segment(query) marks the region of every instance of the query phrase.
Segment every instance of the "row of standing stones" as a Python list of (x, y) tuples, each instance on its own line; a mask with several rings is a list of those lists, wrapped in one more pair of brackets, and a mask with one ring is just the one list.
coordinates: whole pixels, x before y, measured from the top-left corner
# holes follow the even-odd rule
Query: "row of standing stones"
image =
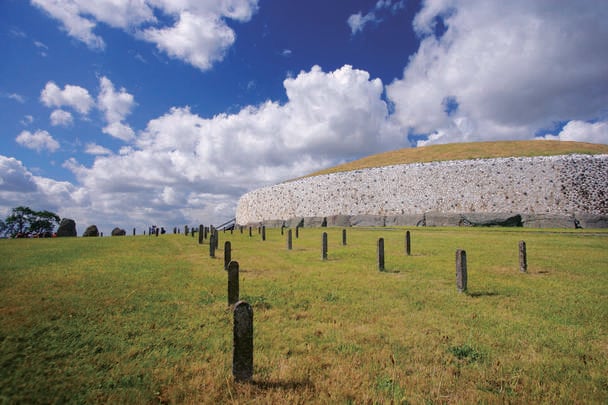
[[(239, 262), (232, 260), (232, 247), (230, 241), (225, 241), (224, 246), (224, 268), (227, 272), (228, 279), (227, 288), (228, 305), (232, 308), (233, 318), (233, 355), (232, 370), (233, 378), (238, 382), (250, 382), (253, 377), (253, 355), (254, 351), (253, 330), (253, 307), (245, 301), (239, 300)], [(468, 280), (466, 251), (462, 249), (457, 249), (455, 258), (456, 276), (456, 288), (459, 293), (466, 293), (468, 288)], [(200, 225), (198, 231), (199, 236), (198, 243), (203, 244), (204, 240), (209, 238), (209, 254), (211, 258), (215, 258), (215, 251), (218, 247), (219, 235), (217, 230), (212, 227), (208, 228)], [(519, 242), (519, 271), (527, 274), (528, 266), (526, 244), (523, 240)], [(379, 238), (377, 242), (377, 263), (378, 271), (385, 272), (385, 259), (384, 238)], [(328, 233), (323, 232), (321, 242), (321, 259), (324, 261), (328, 259)], [(408, 229), (405, 234), (405, 255), (411, 256), (412, 237)], [(293, 234), (292, 229), (287, 229), (287, 250), (293, 250)], [(257, 228), (262, 241), (266, 241), (266, 226), (261, 226)], [(342, 229), (342, 245), (347, 246), (347, 229)], [(252, 227), (248, 227), (249, 238), (253, 237)], [(300, 227), (295, 227), (296, 239), (299, 235)], [(193, 237), (195, 232), (194, 228), (189, 231)], [(281, 234), (284, 235), (285, 228), (281, 226)], [(241, 225), (240, 234), (244, 229)], [(186, 227), (185, 234), (189, 233)], [(230, 228), (231, 233), (235, 230)]]

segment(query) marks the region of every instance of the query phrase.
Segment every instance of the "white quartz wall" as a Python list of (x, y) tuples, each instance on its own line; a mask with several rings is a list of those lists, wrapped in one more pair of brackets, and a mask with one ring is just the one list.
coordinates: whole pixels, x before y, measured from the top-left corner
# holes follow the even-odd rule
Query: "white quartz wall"
[(305, 178), (255, 190), (243, 195), (238, 202), (236, 216), (238, 225), (273, 220), (340, 215), (415, 215), (430, 212), (455, 213), (505, 213), (574, 215), (579, 214), (608, 215), (608, 155), (563, 155), (547, 157), (483, 159), (399, 165), (337, 173)]

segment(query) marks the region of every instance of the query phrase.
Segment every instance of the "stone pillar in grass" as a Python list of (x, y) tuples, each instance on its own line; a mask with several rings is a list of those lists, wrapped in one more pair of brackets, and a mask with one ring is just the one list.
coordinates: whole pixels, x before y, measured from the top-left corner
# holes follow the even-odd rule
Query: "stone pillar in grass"
[(228, 277), (228, 305), (232, 305), (236, 303), (239, 299), (239, 263), (236, 261), (230, 261), (227, 267)]
[(266, 227), (264, 226), (262, 226), (261, 234), (262, 236), (262, 241), (265, 241), (266, 239)]
[(224, 270), (228, 270), (228, 266), (231, 261), (231, 243), (230, 241), (226, 241), (224, 245)]
[(214, 258), (215, 256), (216, 245), (215, 240), (215, 236), (213, 232), (210, 237), (209, 244), (209, 254), (211, 258)]
[(157, 227), (155, 231), (156, 233), (156, 237), (160, 236), (159, 235), (159, 233), (160, 229), (158, 228)]
[(219, 247), (219, 233), (217, 229), (214, 229), (214, 235), (215, 249), (218, 249)]
[(295, 236), (297, 240), (299, 237), (299, 226), (296, 226), (295, 231)]
[(345, 246), (347, 245), (347, 233), (346, 229), (343, 229), (342, 232), (342, 245)]
[(405, 247), (406, 255), (410, 256), (411, 254), (411, 237), (409, 229), (407, 232), (406, 230), (405, 241)]
[(136, 236), (136, 228), (133, 228), (133, 236)]
[(200, 224), (199, 227), (198, 243), (201, 244), (203, 243), (204, 235), (204, 225)]
[(249, 230), (249, 237), (252, 237), (252, 228), (250, 225)]
[(253, 309), (246, 301), (240, 301), (235, 304), (233, 312), (234, 321), (233, 326), (233, 357), (232, 370), (235, 381), (240, 382), (246, 382), (251, 381), (253, 374)]
[(328, 254), (328, 244), (327, 233), (325, 232), (323, 232), (322, 237), (322, 260), (327, 260)]
[(187, 236), (188, 236), (189, 232), (189, 229), (187, 225), (185, 225), (184, 228), (184, 235)]
[(379, 238), (377, 244), (377, 254), (378, 270), (382, 272), (383, 271), (385, 271), (385, 263), (384, 244), (384, 240), (383, 238)]
[(456, 250), (456, 282), (457, 288), (459, 292), (467, 292), (467, 268), (466, 251), (461, 249)]
[(520, 272), (525, 273), (527, 272), (527, 259), (526, 242), (522, 240), (522, 241), (519, 242), (519, 262)]
[(287, 248), (288, 250), (292, 250), (292, 230), (290, 229), (288, 229), (287, 238)]

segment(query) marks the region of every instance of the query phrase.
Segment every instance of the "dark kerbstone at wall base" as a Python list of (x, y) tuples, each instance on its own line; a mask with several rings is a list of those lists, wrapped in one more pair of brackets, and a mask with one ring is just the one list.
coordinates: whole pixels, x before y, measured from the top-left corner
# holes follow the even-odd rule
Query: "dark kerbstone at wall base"
[(330, 216), (326, 217), (328, 227), (349, 227), (351, 226), (350, 217), (349, 215), (332, 215), (334, 216)]
[(63, 219), (62, 219), (57, 230), (57, 236), (60, 237), (75, 237), (77, 236), (76, 225), (75, 221), (73, 219), (65, 218)]
[(546, 214), (526, 214), (522, 216), (523, 227), (532, 228), (576, 228), (575, 217), (568, 215)]
[(578, 225), (582, 228), (608, 228), (608, 215), (601, 215), (581, 214), (577, 214), (574, 218), (578, 221)]
[(350, 222), (353, 227), (359, 226), (360, 227), (385, 227), (385, 217), (378, 215), (355, 215), (351, 217)]

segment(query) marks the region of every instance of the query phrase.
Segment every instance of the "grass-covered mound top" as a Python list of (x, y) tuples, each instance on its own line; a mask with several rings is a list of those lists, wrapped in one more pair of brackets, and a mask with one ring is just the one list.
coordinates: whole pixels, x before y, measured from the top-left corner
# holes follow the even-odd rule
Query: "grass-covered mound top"
[(541, 140), (531, 140), (529, 141), (507, 141), (446, 144), (412, 148), (406, 148), (372, 155), (353, 161), (315, 172), (305, 177), (377, 167), (404, 164), (455, 160), (463, 160), (487, 158), (516, 157), (550, 156), (570, 154), (608, 154), (608, 145), (576, 142)]

